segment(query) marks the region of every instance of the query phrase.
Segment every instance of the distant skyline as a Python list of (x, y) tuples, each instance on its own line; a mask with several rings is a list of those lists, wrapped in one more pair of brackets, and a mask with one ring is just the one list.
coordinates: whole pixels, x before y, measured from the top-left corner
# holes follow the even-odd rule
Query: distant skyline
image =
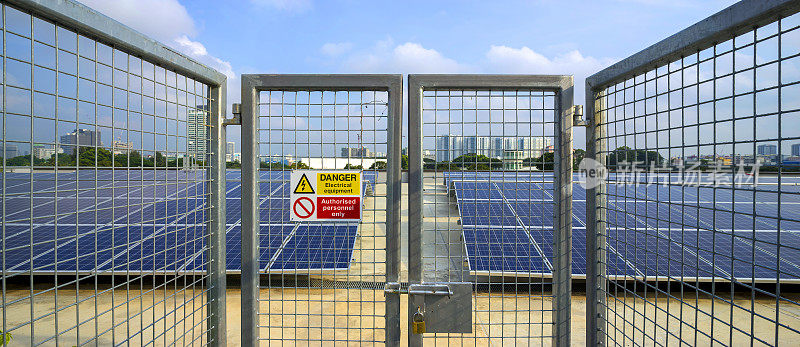
[[(404, 1), (400, 2), (289, 0), (195, 1), (163, 0), (79, 0), (87, 5), (228, 75), (228, 104), (240, 101), (239, 75), (243, 73), (488, 73), (575, 74), (576, 104), (584, 104), (584, 78), (732, 4), (733, 0), (691, 1), (687, 0), (527, 1), (482, 2), (478, 1)], [(575, 147), (584, 148), (583, 128), (575, 129)], [(240, 146), (239, 128), (231, 127), (227, 138)]]

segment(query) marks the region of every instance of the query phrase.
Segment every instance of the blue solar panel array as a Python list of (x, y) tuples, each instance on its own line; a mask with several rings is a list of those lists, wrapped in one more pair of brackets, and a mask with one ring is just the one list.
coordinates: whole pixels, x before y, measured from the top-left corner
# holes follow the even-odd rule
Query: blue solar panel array
[[(608, 237), (607, 268), (610, 276), (647, 276), (713, 278), (738, 278), (775, 279), (779, 264), (781, 278), (800, 279), (800, 198), (792, 194), (782, 200), (780, 229), (778, 225), (778, 206), (775, 196), (765, 196), (763, 203), (753, 204), (753, 193), (726, 190), (698, 189), (696, 195), (687, 194), (686, 187), (663, 185), (612, 185), (608, 190), (610, 195), (606, 217), (609, 222)], [(553, 257), (553, 221), (555, 204), (552, 195), (552, 174), (537, 172), (444, 172), (444, 179), (447, 189), (456, 200), (463, 227), (463, 236), (470, 270), (479, 273), (549, 274)], [(586, 275), (586, 190), (576, 183), (573, 187), (573, 275)], [(769, 176), (759, 181), (776, 190)], [(781, 247), (779, 258), (777, 243), (779, 234)], [(759, 215), (754, 218), (741, 212)]]
[[(172, 272), (205, 271), (206, 200), (207, 190), (205, 184), (189, 182), (206, 177), (204, 171), (81, 170), (76, 172), (50, 173), (5, 173), (4, 240), (6, 269), (10, 272), (94, 271), (103, 272)], [(289, 223), (289, 171), (261, 171), (261, 193), (260, 268), (265, 271), (330, 270), (348, 269), (358, 230), (358, 223), (314, 224)], [(227, 175), (226, 196), (227, 270), (234, 272), (241, 270), (241, 191), (240, 170), (228, 170)], [(378, 173), (364, 171), (364, 192), (370, 192), (374, 187)], [(49, 216), (43, 220), (36, 216)]]

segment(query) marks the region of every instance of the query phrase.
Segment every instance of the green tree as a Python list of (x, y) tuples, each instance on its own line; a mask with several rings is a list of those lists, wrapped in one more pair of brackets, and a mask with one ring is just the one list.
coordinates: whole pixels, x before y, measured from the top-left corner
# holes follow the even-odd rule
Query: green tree
[(408, 155), (402, 155), (401, 158), (401, 170), (408, 170), (409, 168), (409, 160)]
[(376, 161), (376, 162), (372, 164), (369, 168), (371, 170), (385, 170), (387, 167), (387, 163), (384, 161)]
[(615, 168), (619, 165), (633, 165), (634, 163), (641, 167), (649, 167), (652, 165), (661, 166), (664, 162), (664, 158), (656, 151), (648, 151), (644, 149), (632, 149), (626, 146), (623, 146), (618, 148), (607, 156), (607, 163), (609, 168)]
[(535, 167), (539, 170), (553, 170), (554, 166), (554, 152), (547, 152), (536, 158), (527, 158), (523, 160), (523, 165), (527, 164)]
[(294, 169), (310, 169), (310, 167), (306, 164), (300, 161), (299, 161), (289, 165), (289, 168)]
[(30, 166), (31, 164), (31, 155), (22, 155), (24, 156), (19, 156), (11, 158), (6, 161), (6, 165), (11, 166)]
[(141, 154), (137, 151), (131, 151), (129, 155), (128, 154), (130, 166), (133, 167), (141, 167), (143, 162)]
[(155, 161), (156, 166), (159, 167), (166, 167), (166, 157), (160, 152), (156, 152)]
[(494, 158), (490, 158), (484, 155), (479, 155), (474, 153), (470, 153), (458, 157), (453, 160), (452, 164), (459, 168), (464, 168), (468, 170), (487, 170), (501, 168), (502, 166), (502, 160)]
[(112, 154), (108, 150), (103, 148), (87, 147), (82, 147), (79, 149), (78, 162), (79, 166), (84, 166), (111, 167), (113, 163), (114, 159)]
[(344, 169), (348, 169), (357, 170), (363, 169), (363, 166), (361, 165), (354, 165), (347, 163), (344, 167)]
[(573, 170), (577, 172), (580, 162), (582, 161), (585, 156), (585, 150), (581, 149), (574, 149), (573, 152)]

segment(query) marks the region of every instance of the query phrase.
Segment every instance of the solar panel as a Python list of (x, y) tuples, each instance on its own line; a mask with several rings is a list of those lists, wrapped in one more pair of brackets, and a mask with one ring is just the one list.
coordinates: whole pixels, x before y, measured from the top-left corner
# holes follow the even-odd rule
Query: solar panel
[[(204, 230), (205, 199), (200, 196), (208, 191), (204, 184), (170, 182), (193, 175), (204, 177), (203, 172), (81, 170), (77, 172), (41, 173), (5, 173), (5, 257), (8, 270), (25, 272), (76, 271), (189, 271), (206, 269)], [(790, 194), (777, 195), (726, 189), (692, 189), (664, 185), (638, 186), (617, 184), (608, 186), (609, 200), (606, 218), (618, 228), (609, 230), (608, 273), (613, 276), (652, 276), (656, 274), (678, 277), (721, 278), (800, 279), (800, 197)], [(452, 192), (459, 210), (470, 270), (528, 273), (547, 273), (546, 259), (552, 258), (553, 199), (551, 183), (542, 183), (553, 176), (545, 173), (479, 172), (444, 172), (444, 183)], [(271, 265), (271, 271), (326, 270), (347, 270), (357, 236), (358, 225), (297, 225), (288, 223), (288, 171), (261, 171), (261, 269)], [(231, 181), (227, 183), (227, 269), (235, 271), (241, 268), (241, 182)], [(585, 189), (576, 184), (573, 188), (573, 274), (585, 274)], [(363, 170), (364, 188), (374, 188), (378, 173)], [(234, 169), (225, 175), (233, 179), (241, 177)], [(142, 187), (135, 185), (137, 180), (146, 181)], [(623, 197), (637, 196), (635, 201)], [(48, 219), (35, 219), (42, 214)], [(641, 264), (633, 269), (631, 263)]]
[(270, 270), (348, 270), (357, 234), (358, 226), (353, 224), (338, 224), (336, 225), (298, 225), (297, 229), (292, 237), (281, 250), (270, 267)]
[(552, 273), (549, 263), (536, 248), (524, 231), (518, 228), (478, 227), (466, 226), (463, 229), (463, 234), (467, 259), (470, 270), (481, 272), (496, 272), (538, 274)]

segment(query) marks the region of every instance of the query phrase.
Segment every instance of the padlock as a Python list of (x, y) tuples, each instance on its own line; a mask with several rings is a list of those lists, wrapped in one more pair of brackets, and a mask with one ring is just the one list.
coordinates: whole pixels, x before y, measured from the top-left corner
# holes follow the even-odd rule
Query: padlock
[(421, 334), (425, 333), (426, 328), (425, 325), (424, 317), (420, 307), (418, 305), (417, 312), (413, 315), (412, 322), (412, 332), (415, 334)]

